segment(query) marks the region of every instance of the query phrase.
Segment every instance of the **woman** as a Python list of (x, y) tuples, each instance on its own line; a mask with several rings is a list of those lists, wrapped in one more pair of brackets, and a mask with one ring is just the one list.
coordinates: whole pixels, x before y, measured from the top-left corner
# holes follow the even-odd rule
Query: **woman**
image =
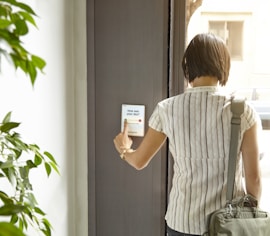
[[(222, 93), (218, 87), (226, 85), (228, 79), (230, 67), (230, 58), (229, 53), (224, 42), (213, 34), (199, 34), (192, 39), (183, 56), (182, 65), (183, 71), (189, 87), (183, 94), (163, 100), (157, 105), (149, 121), (149, 128), (139, 147), (135, 150), (131, 149), (132, 141), (128, 136), (128, 126), (126, 122), (123, 132), (117, 135), (114, 140), (115, 146), (121, 157), (130, 165), (139, 170), (147, 166), (150, 161), (168, 138), (169, 142), (169, 148), (174, 160), (174, 173), (168, 208), (165, 218), (167, 223), (169, 236), (192, 235), (201, 235), (207, 231), (207, 221), (210, 214), (214, 211), (224, 206), (226, 202), (227, 175), (230, 140), (230, 123), (231, 119), (230, 102), (230, 96)], [(236, 173), (234, 197), (244, 195), (244, 189), (259, 201), (261, 193), (261, 182), (259, 166), (259, 155), (257, 137), (257, 127), (260, 123), (260, 119), (252, 107), (246, 104), (244, 113), (241, 117), (241, 130)], [(245, 186), (242, 185), (243, 168), (245, 173)], [(240, 163), (241, 155), (244, 169)]]

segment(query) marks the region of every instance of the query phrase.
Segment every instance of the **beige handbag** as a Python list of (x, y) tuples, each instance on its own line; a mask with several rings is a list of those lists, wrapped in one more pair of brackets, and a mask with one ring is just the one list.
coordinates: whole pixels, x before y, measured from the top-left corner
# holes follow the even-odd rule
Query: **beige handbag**
[(232, 114), (233, 114), (231, 122), (231, 133), (230, 150), (228, 170), (228, 174), (227, 199), (227, 203), (225, 207), (214, 212), (210, 217), (208, 228), (208, 232), (203, 235), (212, 236), (270, 236), (270, 217), (269, 213), (258, 208), (256, 199), (250, 195), (245, 195), (244, 197), (237, 199), (232, 199), (233, 195), (234, 182), (235, 178), (236, 161), (240, 127), (241, 120), (240, 116), (244, 111), (244, 107), (245, 101), (242, 99), (232, 99), (231, 108)]

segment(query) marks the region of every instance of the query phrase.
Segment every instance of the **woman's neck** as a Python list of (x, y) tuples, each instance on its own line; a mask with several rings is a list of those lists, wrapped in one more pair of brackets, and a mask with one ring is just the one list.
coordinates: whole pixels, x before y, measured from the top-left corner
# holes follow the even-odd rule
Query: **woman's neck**
[(195, 87), (208, 86), (216, 86), (218, 85), (218, 81), (217, 77), (209, 76), (201, 76), (196, 78), (190, 83), (191, 87)]

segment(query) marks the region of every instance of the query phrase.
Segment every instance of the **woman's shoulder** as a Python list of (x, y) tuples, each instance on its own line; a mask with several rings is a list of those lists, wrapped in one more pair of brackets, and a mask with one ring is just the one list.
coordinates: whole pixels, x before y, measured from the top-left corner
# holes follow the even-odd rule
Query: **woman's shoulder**
[(158, 106), (161, 108), (164, 108), (172, 106), (173, 104), (183, 97), (183, 94), (179, 94), (179, 95), (174, 96), (161, 100), (163, 101), (158, 102)]

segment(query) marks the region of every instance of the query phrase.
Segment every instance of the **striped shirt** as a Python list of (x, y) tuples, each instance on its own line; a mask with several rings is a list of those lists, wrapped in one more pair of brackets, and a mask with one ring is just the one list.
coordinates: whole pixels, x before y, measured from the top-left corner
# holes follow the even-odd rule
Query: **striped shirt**
[[(214, 211), (224, 206), (226, 202), (227, 169), (230, 141), (230, 123), (231, 119), (230, 102), (230, 97), (223, 94), (215, 86), (189, 88), (182, 94), (164, 100), (157, 105), (149, 121), (149, 126), (154, 129), (165, 134), (169, 140), (169, 148), (174, 160), (174, 173), (167, 211), (165, 218), (169, 227), (177, 231), (190, 234), (202, 234), (206, 231), (206, 227), (208, 216)], [(251, 106), (246, 103), (244, 113), (241, 117), (241, 130), (240, 139), (242, 140), (244, 132), (257, 122), (259, 118), (257, 114)], [(240, 158), (240, 143), (238, 146), (238, 155), (235, 181), (234, 196), (238, 196), (244, 194), (244, 188), (242, 184), (242, 166)]]

